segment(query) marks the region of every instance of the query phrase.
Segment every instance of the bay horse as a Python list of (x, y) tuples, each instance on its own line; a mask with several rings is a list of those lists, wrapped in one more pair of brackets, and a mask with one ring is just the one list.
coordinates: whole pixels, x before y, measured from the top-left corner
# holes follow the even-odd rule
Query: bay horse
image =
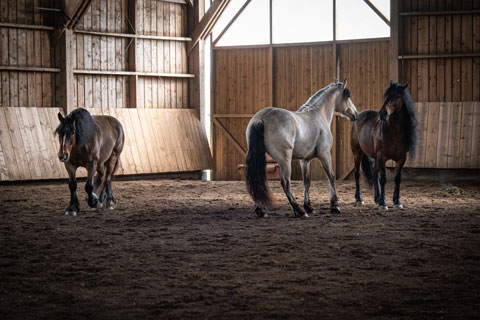
[[(88, 197), (87, 203), (90, 207), (95, 208), (104, 206), (113, 210), (115, 201), (112, 187), (112, 177), (118, 166), (119, 157), (122, 151), (124, 143), (124, 132), (121, 123), (113, 117), (104, 115), (91, 115), (86, 109), (78, 108), (65, 117), (58, 113), (60, 124), (55, 130), (60, 142), (58, 157), (64, 164), (69, 176), (70, 202), (64, 215), (76, 216), (80, 209), (76, 191), (77, 187), (76, 172), (78, 167), (85, 167), (87, 171), (87, 178), (85, 187)], [(98, 173), (94, 181), (94, 172)]]
[[(330, 127), (335, 112), (353, 121), (357, 119), (357, 110), (352, 100), (350, 91), (346, 81), (332, 83), (315, 93), (295, 112), (279, 108), (265, 108), (259, 111), (253, 116), (248, 125), (246, 131), (248, 150), (246, 161), (246, 181), (248, 190), (255, 203), (255, 211), (258, 217), (265, 217), (265, 208), (272, 206), (272, 198), (267, 186), (266, 177), (266, 158), (265, 153), (267, 153), (279, 164), (281, 172), (281, 184), (296, 217), (307, 217), (313, 210), (309, 199), (310, 177), (310, 164), (312, 159), (316, 158), (320, 160), (329, 180), (331, 213), (340, 213), (336, 192), (335, 177), (332, 167), (331, 150), (333, 143), (333, 139)], [(297, 203), (291, 191), (290, 184), (292, 159), (299, 159), (303, 175), (304, 191), (304, 211)]]
[(351, 131), (351, 149), (354, 155), (356, 190), (355, 194), (356, 206), (364, 204), (360, 189), (359, 177), (360, 165), (370, 185), (374, 184), (374, 197), (379, 210), (388, 210), (385, 200), (385, 186), (386, 182), (385, 163), (390, 159), (396, 161), (395, 174), (395, 186), (393, 200), (394, 208), (403, 208), (400, 199), (401, 172), (407, 158), (407, 153), (412, 160), (415, 155), (417, 136), (417, 122), (414, 104), (407, 89), (408, 84), (404, 85), (391, 81), (384, 94), (384, 103), (379, 111), (367, 110), (360, 112), (358, 119), (353, 125)]

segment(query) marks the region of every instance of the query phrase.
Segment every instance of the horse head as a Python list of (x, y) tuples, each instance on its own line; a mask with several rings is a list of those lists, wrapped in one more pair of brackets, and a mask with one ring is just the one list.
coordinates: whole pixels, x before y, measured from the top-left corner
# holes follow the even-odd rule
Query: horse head
[(56, 134), (58, 134), (60, 145), (58, 153), (58, 157), (61, 162), (65, 162), (68, 161), (70, 155), (72, 150), (76, 143), (75, 130), (75, 115), (71, 113), (68, 117), (63, 117), (61, 113), (58, 113), (58, 117), (60, 124), (55, 131)]
[(358, 112), (352, 100), (351, 91), (347, 87), (347, 79), (345, 79), (343, 83), (341, 82), (337, 82), (337, 90), (342, 90), (341, 94), (338, 94), (336, 99), (335, 106), (335, 112), (348, 119), (352, 121), (356, 120), (358, 116)]
[(384, 94), (384, 103), (382, 107), (379, 112), (380, 119), (383, 121), (388, 120), (389, 116), (395, 113), (400, 112), (404, 104), (404, 97), (405, 91), (408, 86), (408, 83), (404, 85), (399, 83), (395, 83), (390, 79), (389, 85)]

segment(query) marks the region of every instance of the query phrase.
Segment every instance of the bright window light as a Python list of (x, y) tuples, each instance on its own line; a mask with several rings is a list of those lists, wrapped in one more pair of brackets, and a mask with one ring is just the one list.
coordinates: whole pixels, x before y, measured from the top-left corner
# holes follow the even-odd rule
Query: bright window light
[[(337, 0), (337, 39), (340, 40), (359, 39), (385, 37), (390, 37), (390, 27), (362, 0)], [(383, 8), (382, 10), (385, 10), (389, 11), (389, 0), (379, 0), (374, 2), (378, 9)], [(388, 2), (388, 10), (387, 10), (387, 6), (386, 2)]]
[(247, 0), (231, 0), (223, 12), (221, 16), (217, 21), (212, 31), (212, 39), (214, 39), (215, 40), (222, 31), (235, 15), (241, 8)]
[(328, 1), (296, 0), (294, 2), (290, 0), (272, 0), (273, 43), (292, 43), (326, 41), (333, 40), (333, 1)]
[(217, 44), (219, 46), (251, 45), (262, 44), (269, 44), (269, 0), (252, 0), (242, 13), (230, 27), (226, 33), (221, 38)]

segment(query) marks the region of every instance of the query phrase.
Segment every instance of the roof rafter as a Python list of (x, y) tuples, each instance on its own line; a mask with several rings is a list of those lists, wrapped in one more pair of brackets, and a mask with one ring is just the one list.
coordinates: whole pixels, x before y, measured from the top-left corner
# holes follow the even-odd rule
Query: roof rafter
[(390, 26), (390, 22), (389, 19), (385, 17), (381, 11), (369, 0), (364, 0), (364, 1), (379, 17), (389, 26)]
[(200, 22), (194, 30), (191, 37), (193, 40), (188, 46), (187, 51), (189, 55), (195, 46), (196, 46), (199, 40), (207, 37), (210, 33), (214, 26), (216, 22), (227, 6), (231, 0), (214, 0), (210, 7), (203, 17)]

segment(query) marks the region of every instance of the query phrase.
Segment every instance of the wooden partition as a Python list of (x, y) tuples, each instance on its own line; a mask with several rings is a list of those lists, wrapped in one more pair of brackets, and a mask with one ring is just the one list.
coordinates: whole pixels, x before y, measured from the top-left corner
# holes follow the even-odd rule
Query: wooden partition
[(187, 82), (195, 76), (187, 73), (186, 44), (192, 40), (186, 34), (186, 16), (188, 5), (186, 1), (140, 0), (92, 0), (82, 18), (77, 21), (75, 29), (57, 33), (57, 14), (62, 2), (47, 0), (14, 1), (0, 0), (0, 181), (65, 178), (67, 173), (57, 158), (58, 142), (52, 133), (58, 124), (57, 113), (65, 114), (79, 107), (86, 108), (93, 114), (105, 114), (115, 116), (122, 122), (125, 132), (126, 142), (117, 174), (145, 174), (171, 172), (196, 171), (209, 168), (211, 164), (210, 152), (204, 130), (200, 123), (198, 111), (189, 107)]
[[(208, 143), (196, 111), (191, 109), (152, 109), (112, 108), (110, 109), (86, 109), (92, 114), (100, 114), (114, 116), (121, 122), (125, 132), (125, 144), (120, 159), (120, 163), (117, 174), (144, 174), (203, 170), (210, 167), (210, 157)], [(64, 111), (58, 108), (40, 108), (10, 107), (0, 109), (0, 181), (30, 180), (60, 178), (68, 178), (64, 165), (58, 160), (57, 154), (59, 147), (58, 138), (54, 136), (54, 131), (59, 123), (56, 113)], [(77, 176), (85, 176), (85, 170), (81, 169)]]
[[(360, 41), (344, 42), (336, 44), (299, 45), (258, 48), (217, 48), (215, 52), (214, 65), (215, 86), (212, 117), (214, 122), (213, 137), (214, 178), (220, 180), (235, 180), (241, 178), (235, 166), (244, 162), (246, 147), (245, 129), (251, 116), (261, 108), (273, 106), (296, 111), (312, 94), (337, 79), (336, 61), (338, 60), (339, 79), (348, 78), (349, 87), (352, 91), (354, 102), (359, 109), (378, 108), (382, 101), (382, 94), (388, 82), (388, 40), (383, 39)], [(349, 136), (350, 124), (347, 120), (335, 118), (332, 124), (335, 143), (332, 153), (337, 176), (343, 175), (354, 164), (349, 149)], [(312, 167), (312, 179), (321, 179), (325, 177), (320, 161), (314, 160)], [(294, 161), (293, 176), (297, 179), (301, 178), (300, 166)]]

